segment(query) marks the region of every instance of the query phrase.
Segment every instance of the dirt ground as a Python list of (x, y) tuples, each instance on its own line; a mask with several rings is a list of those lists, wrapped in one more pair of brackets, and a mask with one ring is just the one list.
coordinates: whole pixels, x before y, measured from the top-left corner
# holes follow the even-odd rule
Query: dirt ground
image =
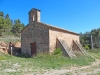
[[(54, 69), (48, 70), (44, 70), (46, 71), (41, 74), (41, 73), (25, 74), (28, 75), (97, 75), (97, 73), (100, 73), (100, 60), (99, 59), (95, 59), (96, 61), (92, 63), (90, 64), (92, 65), (78, 67), (71, 67), (67, 69), (61, 68), (63, 69), (55, 70)], [(2, 42), (0, 43), (0, 47), (5, 47), (8, 45), (6, 43)], [(21, 44), (18, 42), (14, 45), (17, 47), (20, 47)], [(20, 65), (15, 64), (15, 67), (17, 65), (18, 66)], [(1, 50), (2, 50), (2, 49), (1, 48)]]
[(48, 71), (43, 74), (40, 75), (97, 75), (97, 73), (100, 73), (100, 60), (96, 59), (96, 61), (91, 64), (92, 65), (81, 67), (71, 67), (71, 68), (67, 70), (68, 69), (55, 70)]
[[(51, 69), (52, 70), (48, 69), (50, 70), (46, 70), (40, 71), (40, 70), (36, 72), (31, 73), (33, 72), (25, 74), (22, 75), (100, 75), (100, 74), (97, 73), (100, 73), (100, 60), (99, 59), (95, 59), (95, 62), (92, 62), (91, 65), (85, 66), (73, 67), (73, 66), (68, 68), (56, 69), (57, 70)], [(5, 72), (14, 72), (17, 70), (10, 69), (6, 69)], [(14, 68), (15, 66), (16, 68), (22, 66), (17, 63), (16, 64), (12, 64)]]
[[(96, 74), (100, 73), (100, 59), (97, 59), (89, 54), (87, 55), (89, 55), (95, 59), (95, 62), (92, 62), (91, 65), (79, 67), (71, 67), (68, 69), (67, 69), (53, 70), (45, 72), (46, 73), (40, 75), (44, 75), (98, 75)], [(99, 74), (99, 75), (100, 75), (100, 74)]]

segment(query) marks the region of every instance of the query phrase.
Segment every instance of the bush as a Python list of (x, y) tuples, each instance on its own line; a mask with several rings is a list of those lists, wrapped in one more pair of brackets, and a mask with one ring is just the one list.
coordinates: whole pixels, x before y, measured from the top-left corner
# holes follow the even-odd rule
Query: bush
[(56, 55), (62, 55), (62, 52), (60, 48), (57, 48), (54, 52), (53, 54)]
[(0, 60), (3, 60), (7, 58), (4, 56), (0, 56)]
[(85, 45), (85, 49), (88, 50), (90, 49), (88, 45)]

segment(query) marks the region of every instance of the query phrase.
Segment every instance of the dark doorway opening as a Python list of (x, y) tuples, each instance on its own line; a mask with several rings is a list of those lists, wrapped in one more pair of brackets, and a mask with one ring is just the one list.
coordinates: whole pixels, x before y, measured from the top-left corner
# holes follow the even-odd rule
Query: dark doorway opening
[(36, 42), (32, 43), (30, 43), (31, 51), (31, 56), (36, 56)]

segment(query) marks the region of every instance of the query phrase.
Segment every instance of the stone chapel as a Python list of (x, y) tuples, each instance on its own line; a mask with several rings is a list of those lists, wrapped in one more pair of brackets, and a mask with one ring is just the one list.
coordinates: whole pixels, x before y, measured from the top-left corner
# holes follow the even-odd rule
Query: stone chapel
[(45, 23), (40, 22), (40, 13), (41, 11), (39, 9), (33, 8), (29, 11), (28, 15), (29, 13), (29, 23), (21, 32), (21, 52), (25, 54), (27, 54), (31, 56), (32, 56), (42, 53), (47, 54), (45, 53), (52, 54), (56, 48), (61, 48), (62, 51), (64, 56), (66, 56), (71, 57), (71, 58), (76, 56), (75, 51), (78, 51), (82, 53), (83, 55), (84, 53), (84, 51), (83, 51), (81, 46), (80, 45), (79, 34), (71, 31), (67, 30), (57, 27), (50, 25), (49, 25)]

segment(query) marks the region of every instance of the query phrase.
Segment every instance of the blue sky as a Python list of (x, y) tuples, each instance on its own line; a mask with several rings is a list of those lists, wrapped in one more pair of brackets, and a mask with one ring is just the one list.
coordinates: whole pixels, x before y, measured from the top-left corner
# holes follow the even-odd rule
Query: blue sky
[(32, 8), (36, 8), (41, 10), (41, 22), (53, 25), (54, 26), (60, 27), (65, 29), (79, 33), (81, 32), (83, 33), (87, 31), (91, 31), (92, 29), (99, 28), (100, 26), (100, 0), (0, 0), (0, 11), (2, 11), (6, 14), (8, 13), (11, 19), (15, 20), (16, 19), (20, 19), (22, 23), (25, 23), (23, 24), (27, 25), (29, 20), (28, 19), (28, 13)]

